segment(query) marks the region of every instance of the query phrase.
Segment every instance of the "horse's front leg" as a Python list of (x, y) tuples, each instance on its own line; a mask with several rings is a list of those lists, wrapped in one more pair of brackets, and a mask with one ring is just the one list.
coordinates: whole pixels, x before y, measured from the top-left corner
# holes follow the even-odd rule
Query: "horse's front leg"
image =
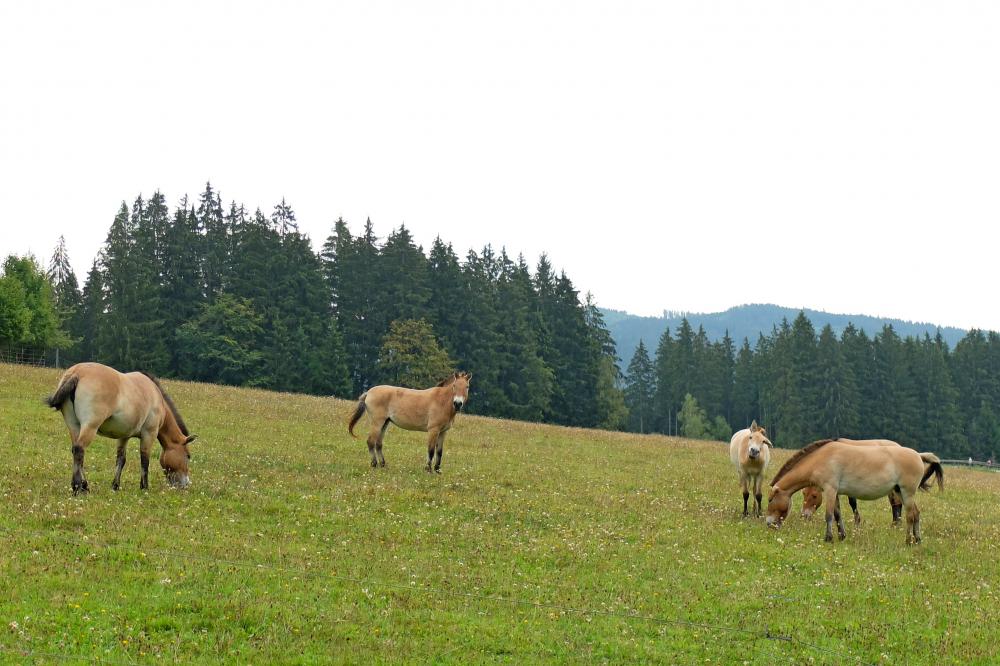
[(140, 463), (141, 467), (140, 486), (140, 490), (147, 490), (149, 486), (148, 475), (150, 458), (153, 445), (155, 439), (155, 435), (149, 434), (143, 434), (140, 439)]
[(96, 434), (96, 428), (89, 426), (84, 426), (78, 433), (72, 447), (73, 460), (74, 464), (71, 485), (74, 495), (89, 492), (89, 485), (86, 479), (84, 471), (84, 465), (85, 449), (91, 442)]
[(840, 504), (840, 497), (838, 494), (834, 514), (840, 540), (844, 540), (846, 538), (846, 534)]
[(128, 438), (118, 439), (116, 466), (116, 471), (114, 479), (112, 483), (112, 490), (115, 491), (119, 490), (122, 471), (125, 465), (126, 459), (126, 449)]
[[(425, 469), (428, 473), (432, 472), (434, 463), (434, 458), (437, 451), (437, 443), (441, 432), (439, 428), (432, 428), (428, 430), (427, 453), (427, 464)], [(438, 460), (438, 466), (440, 466), (440, 457)]]
[(825, 542), (833, 542), (833, 525), (835, 520), (839, 515), (839, 498), (835, 489), (829, 487), (824, 489), (824, 499), (827, 505), (826, 514), (826, 523)]
[(743, 516), (744, 518), (748, 516), (748, 503), (749, 495), (748, 480), (745, 473), (741, 472), (740, 477), (743, 499)]
[(436, 447), (436, 459), (434, 468), (435, 472), (440, 474), (441, 463), (443, 452), (443, 445), (447, 431), (442, 430), (437, 438)]
[(761, 517), (762, 513), (762, 490), (763, 474), (755, 476), (754, 483), (755, 513), (755, 517)]
[(849, 496), (848, 498), (849, 504), (852, 510), (854, 518), (854, 522), (856, 526), (860, 526), (862, 522), (861, 516), (859, 512), (857, 503), (857, 499)]

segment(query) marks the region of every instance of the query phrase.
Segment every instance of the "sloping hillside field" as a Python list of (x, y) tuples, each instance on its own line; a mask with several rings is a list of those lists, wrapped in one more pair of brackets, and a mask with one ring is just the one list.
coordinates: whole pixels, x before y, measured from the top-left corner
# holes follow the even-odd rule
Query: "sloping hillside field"
[(61, 417), (40, 402), (56, 383), (58, 372), (2, 365), (0, 369), (0, 587), (0, 660), (11, 663), (138, 663), (230, 661), (236, 663), (357, 663), (410, 661), (447, 663), (607, 662), (728, 663), (995, 663), (1000, 660), (1000, 474), (946, 467), (946, 492), (920, 495), (924, 544), (906, 548), (902, 528), (891, 528), (885, 501), (860, 503), (866, 522), (841, 543), (823, 544), (821, 521), (798, 518), (799, 498), (780, 532), (739, 516), (742, 502), (724, 445), (515, 423), (460, 415), (446, 442), (442, 476), (424, 473), (424, 436), (391, 429), (386, 440), (387, 469), (371, 470), (364, 442), (347, 436), (345, 425), (351, 402), (169, 381), (166, 385), (198, 440), (192, 447), (192, 488), (169, 490), (155, 461), (150, 465), (150, 491), (139, 492), (138, 442), (131, 443), (121, 492), (111, 492), (115, 442), (100, 437), (86, 452), (90, 496), (72, 498), (70, 444)]

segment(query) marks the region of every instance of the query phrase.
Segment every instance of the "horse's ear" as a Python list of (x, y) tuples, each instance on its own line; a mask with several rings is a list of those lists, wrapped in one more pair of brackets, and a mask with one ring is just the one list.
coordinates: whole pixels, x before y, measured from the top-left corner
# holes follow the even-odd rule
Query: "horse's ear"
[(758, 425), (756, 421), (757, 420), (753, 420), (750, 427), (751, 432), (756, 432), (761, 429)]
[(185, 445), (189, 444), (196, 440), (198, 436), (196, 435), (192, 435), (188, 436), (185, 442)]

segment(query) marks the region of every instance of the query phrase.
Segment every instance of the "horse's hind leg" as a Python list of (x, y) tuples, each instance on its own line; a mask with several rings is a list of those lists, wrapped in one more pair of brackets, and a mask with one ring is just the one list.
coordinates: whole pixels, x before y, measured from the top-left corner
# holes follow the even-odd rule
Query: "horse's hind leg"
[(74, 494), (86, 493), (89, 492), (89, 485), (85, 477), (84, 468), (84, 463), (85, 449), (91, 442), (96, 434), (96, 428), (90, 425), (81, 427), (73, 443), (72, 450), (74, 466), (71, 486)]
[(126, 447), (128, 440), (127, 438), (118, 440), (116, 467), (115, 476), (112, 485), (112, 490), (117, 491), (120, 487), (120, 482), (122, 471), (125, 465), (126, 459)]
[[(388, 419), (384, 419), (380, 422), (373, 420), (372, 427), (367, 440), (368, 449), (371, 457), (371, 467), (375, 468), (379, 466), (381, 451), (382, 439), (384, 436), (385, 431), (389, 424)], [(382, 458), (382, 463), (384, 467), (384, 458)]]
[(902, 504), (901, 493), (898, 485), (889, 493), (888, 497), (891, 508), (893, 525), (898, 525), (901, 520), (902, 512)]
[(381, 467), (385, 467), (386, 463), (382, 451), (384, 437), (387, 429), (391, 422), (387, 419), (383, 424), (378, 436), (376, 443), (376, 451), (378, 462)]
[(919, 525), (919, 511), (914, 498), (914, 493), (901, 491), (902, 501), (902, 507), (905, 512), (907, 525), (906, 544), (919, 544), (921, 540)]

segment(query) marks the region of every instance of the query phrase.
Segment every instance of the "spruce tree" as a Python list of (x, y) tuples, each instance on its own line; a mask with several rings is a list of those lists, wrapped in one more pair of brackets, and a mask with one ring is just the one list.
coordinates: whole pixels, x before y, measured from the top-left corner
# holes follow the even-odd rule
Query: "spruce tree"
[(675, 421), (676, 410), (673, 398), (673, 390), (675, 379), (672, 373), (675, 369), (673, 356), (674, 342), (668, 326), (661, 335), (655, 352), (654, 361), (655, 391), (653, 396), (651, 429), (666, 434), (677, 434), (677, 427)]
[(655, 370), (646, 348), (641, 338), (626, 371), (624, 383), (625, 404), (628, 409), (628, 422), (630, 430), (642, 433), (651, 432), (654, 421), (654, 397), (657, 388)]
[(736, 428), (741, 429), (747, 426), (754, 420), (764, 422), (758, 406), (758, 389), (756, 364), (753, 353), (748, 339), (744, 338), (743, 344), (737, 354), (733, 371), (732, 408), (732, 418), (730, 422)]
[(817, 347), (818, 381), (816, 422), (819, 431), (825, 437), (837, 438), (842, 437), (857, 437), (859, 425), (859, 395), (853, 373), (843, 354), (838, 339), (828, 323), (821, 331)]
[(200, 239), (201, 251), (201, 264), (205, 296), (208, 301), (214, 300), (228, 285), (229, 271), (230, 232), (227, 218), (224, 214), (220, 194), (213, 189), (210, 182), (206, 182), (205, 190), (199, 197), (199, 203), (196, 213), (200, 229), (204, 236)]

